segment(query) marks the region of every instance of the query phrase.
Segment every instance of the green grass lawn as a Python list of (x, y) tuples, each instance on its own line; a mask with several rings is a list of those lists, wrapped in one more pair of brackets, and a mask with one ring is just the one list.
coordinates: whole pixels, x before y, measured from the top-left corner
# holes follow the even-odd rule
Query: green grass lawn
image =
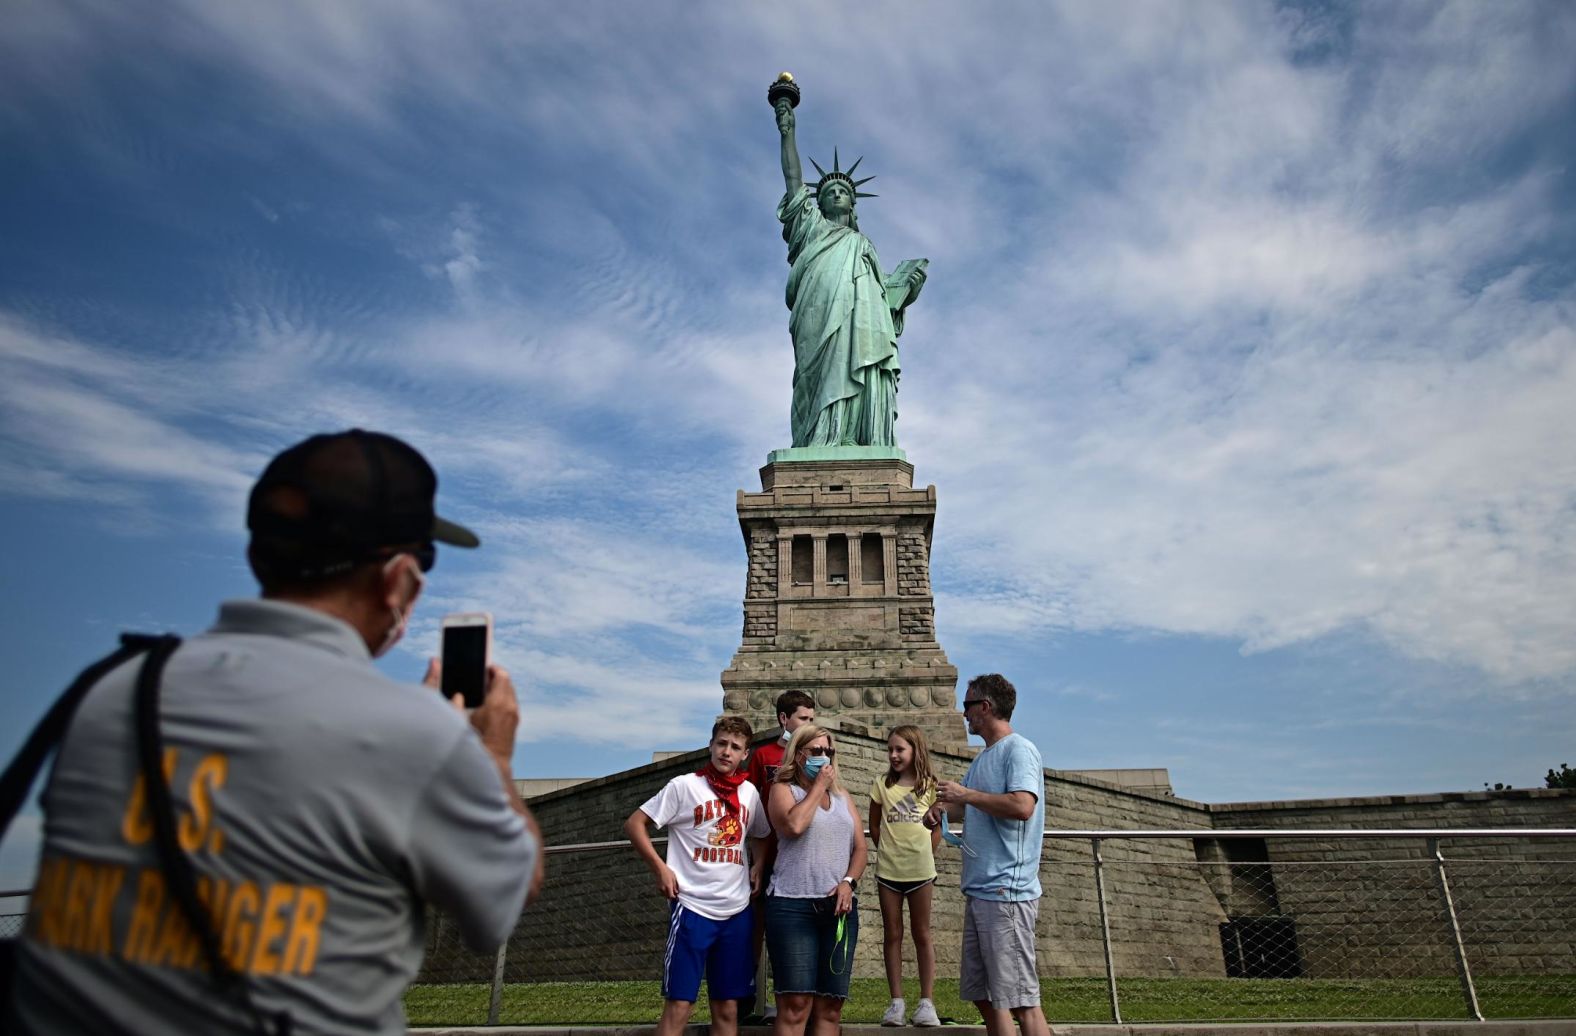
[[(1458, 983), (1452, 978), (1403, 980), (1247, 980), (1128, 979), (1118, 981), (1124, 1021), (1186, 1021), (1467, 1019)], [(658, 982), (515, 983), (504, 988), (500, 1023), (610, 1025), (654, 1022), (661, 1008)], [(1490, 1018), (1576, 1017), (1576, 976), (1478, 978), (1477, 989), (1484, 1015)], [(487, 1012), (489, 988), (484, 984), (416, 985), (405, 998), (411, 1025), (484, 1024)], [(1100, 1022), (1111, 1020), (1104, 979), (1050, 979), (1042, 983), (1043, 1003), (1051, 1021)], [(878, 1023), (889, 999), (883, 979), (854, 979), (844, 1022)], [(943, 1018), (978, 1025), (979, 1013), (957, 997), (958, 981), (937, 979), (936, 1007)], [(694, 1020), (709, 1020), (703, 988)], [(911, 1009), (917, 1002), (918, 988), (912, 982), (905, 994)]]

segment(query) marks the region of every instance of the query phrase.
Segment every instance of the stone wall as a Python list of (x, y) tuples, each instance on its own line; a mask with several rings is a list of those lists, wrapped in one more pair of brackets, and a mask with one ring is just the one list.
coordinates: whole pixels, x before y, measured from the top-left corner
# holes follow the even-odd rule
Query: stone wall
[[(510, 947), (508, 981), (535, 981), (582, 978), (649, 979), (657, 977), (668, 912), (647, 869), (627, 846), (550, 857), (550, 881), (539, 904), (528, 912)], [(1168, 956), (1189, 974), (1222, 974), (1215, 902), (1200, 874), (1188, 842), (1106, 848), (1108, 862), (1143, 865), (1113, 866), (1106, 875), (1118, 964), (1126, 974), (1169, 974)], [(620, 840), (625, 818), (673, 776), (697, 770), (705, 761), (704, 749), (537, 797), (531, 802), (551, 846)], [(1102, 974), (1098, 913), (1087, 841), (1049, 842), (1041, 875), (1046, 894), (1042, 907), (1039, 942), (1043, 970), (1054, 975)], [(1128, 792), (1113, 786), (1047, 771), (1048, 826), (1193, 827), (1207, 822), (1208, 811), (1196, 804)], [(957, 974), (961, 939), (962, 900), (958, 888), (960, 853), (943, 845), (938, 852), (939, 877), (932, 922), (940, 974)], [(885, 740), (846, 731), (835, 732), (842, 780), (865, 816), (870, 783), (886, 770)], [(860, 888), (861, 934), (855, 960), (856, 976), (881, 976), (881, 919), (872, 870)], [(932, 757), (941, 776), (960, 778), (971, 758), (967, 755), (935, 752)], [(908, 974), (914, 973), (912, 943), (905, 941)], [(478, 972), (491, 967), (490, 960), (474, 965)]]
[[(580, 852), (552, 854), (548, 859), (549, 878), (539, 903), (527, 912), (511, 940), (506, 978), (507, 982), (603, 979), (659, 979), (669, 911), (647, 867), (626, 844)], [(625, 819), (675, 776), (696, 771), (707, 762), (706, 749), (699, 750), (643, 766), (530, 800), (549, 846), (622, 841)]]
[[(1316, 840), (1266, 838), (1263, 867), (1249, 869), (1255, 884), (1273, 883), (1273, 902), (1263, 906), (1295, 922), (1304, 975), (1323, 978), (1448, 975), (1455, 971), (1453, 939), (1426, 839)], [(1440, 845), (1474, 976), (1569, 973), (1576, 969), (1576, 844), (1567, 841), (1450, 838)], [(1217, 829), (1576, 828), (1576, 792), (1539, 789), (1507, 791), (1216, 805), (1209, 808)]]
[[(1220, 925), (1233, 918), (1271, 913), (1293, 918), (1308, 977), (1447, 976), (1454, 974), (1448, 931), (1424, 842), (1266, 839), (1263, 865), (1230, 862), (1211, 829), (1576, 827), (1576, 792), (1532, 791), (1209, 805), (1046, 770), (1047, 828), (1065, 830), (1200, 830), (1200, 839), (1107, 839), (1101, 844), (1115, 966), (1121, 977), (1220, 977), (1226, 974)], [(668, 911), (649, 872), (627, 846), (551, 856), (549, 886), (511, 939), (507, 981), (658, 978)], [(1451, 839), (1443, 847), (1475, 974), (1533, 974), (1576, 971), (1576, 862), (1576, 846), (1569, 842)], [(1041, 972), (1049, 976), (1103, 975), (1099, 914), (1090, 843), (1085, 839), (1052, 839), (1047, 844), (1040, 875), (1044, 890), (1037, 939)], [(707, 756), (698, 750), (532, 799), (550, 846), (621, 841), (623, 820), (673, 776), (699, 769)], [(939, 975), (957, 974), (962, 912), (959, 850), (941, 846), (932, 922)], [(870, 782), (885, 771), (885, 741), (850, 730), (835, 732), (842, 780), (864, 814)], [(881, 920), (872, 869), (860, 888), (861, 934), (854, 964), (856, 976), (881, 976)], [(492, 957), (469, 959), (463, 969), (430, 953), (423, 981), (484, 981), (491, 975)], [(939, 776), (960, 778), (973, 753), (932, 751)], [(1269, 874), (1274, 897), (1247, 878)], [(915, 974), (911, 941), (905, 939), (906, 975)]]
[[(1114, 961), (1119, 974), (1130, 977), (1167, 977), (1180, 974), (1196, 977), (1221, 977), (1224, 973), (1218, 926), (1225, 916), (1197, 864), (1192, 842), (1185, 840), (1104, 841), (1101, 846)], [(1070, 976), (1100, 975), (1105, 972), (1091, 843), (1085, 839), (1051, 839), (1042, 866), (1043, 900), (1039, 944), (1044, 974)], [(1066, 830), (1111, 829), (1209, 829), (1209, 814), (1206, 806), (1182, 799), (1127, 790), (1108, 783), (1050, 770), (1047, 779), (1047, 828)]]

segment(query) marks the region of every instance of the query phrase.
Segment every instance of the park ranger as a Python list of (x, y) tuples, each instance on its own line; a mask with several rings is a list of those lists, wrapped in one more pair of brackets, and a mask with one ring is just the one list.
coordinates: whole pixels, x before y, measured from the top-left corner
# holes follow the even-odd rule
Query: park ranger
[[(89, 691), (68, 728), (44, 796), (44, 845), (16, 975), (13, 1012), (0, 1029), (39, 1036), (73, 1033), (120, 1034), (303, 1032), (403, 1033), (401, 997), (422, 962), (424, 905), (446, 910), (472, 947), (489, 951), (507, 938), (543, 869), (535, 821), (515, 793), (509, 769), (519, 708), (508, 673), (494, 667), (484, 703), (468, 715), (429, 688), (394, 682), (371, 665), (402, 636), (440, 542), (474, 548), (475, 535), (434, 515), (436, 475), (417, 451), (392, 436), (356, 430), (310, 438), (275, 457), (251, 491), (248, 560), (262, 587), (261, 599), (226, 602), (211, 630), (179, 645), (163, 671), (157, 724), (180, 850), (195, 875), (196, 902), (188, 915), (177, 900), (183, 884), (158, 855), (148, 784), (139, 768), (133, 690), (139, 659), (122, 664)], [(186, 918), (206, 915), (218, 942), (217, 967)], [(231, 978), (217, 988), (209, 969)]]

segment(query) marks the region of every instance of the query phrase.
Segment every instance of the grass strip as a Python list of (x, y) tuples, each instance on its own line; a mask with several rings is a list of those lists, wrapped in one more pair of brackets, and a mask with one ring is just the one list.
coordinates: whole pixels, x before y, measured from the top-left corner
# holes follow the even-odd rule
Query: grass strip
[[(1127, 979), (1117, 982), (1124, 1021), (1330, 1021), (1467, 1019), (1467, 1012), (1455, 977), (1419, 979), (1328, 980), (1312, 979)], [(659, 982), (514, 983), (504, 987), (499, 1022), (516, 1025), (609, 1025), (654, 1023), (661, 1006)], [(1489, 1019), (1576, 1018), (1576, 975), (1560, 976), (1484, 977), (1476, 980), (1480, 1004)], [(406, 1011), (411, 1025), (478, 1025), (486, 1022), (489, 993), (487, 984), (416, 985), (406, 994)], [(1106, 983), (1100, 978), (1061, 978), (1042, 980), (1042, 1000), (1047, 1016), (1054, 1022), (1102, 1022), (1110, 1020)], [(889, 1001), (883, 978), (854, 979), (842, 1020), (851, 1024), (877, 1024)], [(938, 979), (934, 1003), (943, 1018), (967, 1024), (980, 1024), (974, 1005), (959, 1000), (957, 979)], [(703, 985), (694, 1021), (710, 1020)], [(904, 994), (911, 1010), (918, 1002), (918, 986), (911, 981)]]

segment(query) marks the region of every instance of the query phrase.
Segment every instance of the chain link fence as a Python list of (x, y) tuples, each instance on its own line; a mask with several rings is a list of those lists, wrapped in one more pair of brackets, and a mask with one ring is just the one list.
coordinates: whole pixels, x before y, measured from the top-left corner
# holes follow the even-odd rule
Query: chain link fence
[(30, 890), (20, 889), (18, 890), (0, 890), (0, 939), (19, 937), (23, 931), (26, 909)]
[[(1271, 836), (1243, 837), (1221, 853), (1221, 839), (1198, 839), (1195, 866), (1218, 905), (1216, 947), (1200, 937), (1190, 948), (1184, 935), (1194, 920), (1175, 903), (1133, 907), (1107, 892), (1111, 1017), (1133, 1020), (1360, 1020), (1576, 1017), (1576, 841), (1561, 844), (1564, 855), (1532, 856), (1538, 851), (1523, 841), (1517, 848), (1525, 856), (1505, 855), (1506, 843), (1461, 845), (1449, 854), (1429, 837), (1278, 842)], [(1106, 840), (1100, 849), (1107, 886), (1130, 887), (1158, 877), (1174, 888), (1185, 884), (1186, 865), (1145, 860), (1137, 847)]]
[[(1047, 833), (1037, 945), (1046, 1014), (1054, 1021), (1182, 1021), (1401, 1020), (1576, 1017), (1576, 831), (1203, 831)], [(502, 1024), (615, 1025), (653, 1022), (660, 1009), (660, 974), (669, 907), (626, 842), (554, 847), (546, 888), (498, 954), (475, 954), (463, 948), (452, 925), (436, 914), (428, 923), (426, 964), (406, 1000), (412, 1025)], [(962, 908), (957, 850), (941, 848), (932, 919), (937, 961), (937, 1006), (944, 1018), (977, 1024), (978, 1012), (957, 997)], [(865, 878), (852, 994), (843, 1019), (853, 1024), (877, 1022), (889, 998), (881, 960), (881, 918), (872, 880)], [(912, 943), (905, 939), (907, 998), (918, 1001)], [(695, 1016), (706, 1021), (704, 989)]]

